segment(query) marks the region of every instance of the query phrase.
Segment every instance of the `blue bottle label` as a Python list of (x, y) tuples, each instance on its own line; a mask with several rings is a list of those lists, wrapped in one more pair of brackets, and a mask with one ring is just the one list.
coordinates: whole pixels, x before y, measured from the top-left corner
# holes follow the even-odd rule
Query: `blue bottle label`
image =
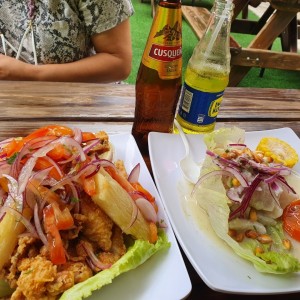
[(182, 119), (190, 123), (197, 125), (208, 125), (214, 123), (218, 114), (221, 103), (223, 98), (224, 90), (220, 92), (214, 93), (205, 92), (197, 90), (184, 83), (184, 84), (180, 99), (180, 104), (178, 113)]

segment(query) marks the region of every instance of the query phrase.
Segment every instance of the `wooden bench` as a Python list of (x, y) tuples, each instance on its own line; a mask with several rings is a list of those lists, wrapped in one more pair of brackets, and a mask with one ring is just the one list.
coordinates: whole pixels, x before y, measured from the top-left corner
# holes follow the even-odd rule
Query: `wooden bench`
[(182, 14), (185, 19), (192, 29), (198, 38), (199, 39), (201, 39), (207, 27), (209, 19), (211, 14), (209, 10), (203, 7), (189, 6), (182, 5)]
[[(252, 21), (240, 23), (247, 20), (236, 20), (235, 18), (245, 7), (249, 1), (241, 0), (234, 0), (235, 8), (231, 30), (233, 32), (237, 32), (235, 28), (239, 28), (239, 33), (253, 34), (254, 38), (246, 48), (242, 48), (232, 37), (230, 38), (231, 60), (231, 70), (229, 86), (237, 86), (252, 67), (281, 69), (284, 70), (300, 70), (300, 54), (296, 52), (284, 52), (270, 51), (273, 41), (282, 34), (295, 17), (297, 11), (293, 10), (292, 11), (282, 10), (276, 7), (270, 6), (270, 9), (257, 22)], [(190, 25), (198, 38), (201, 39), (206, 29), (210, 15), (210, 13), (206, 8), (187, 6), (182, 6), (183, 16)], [(239, 26), (234, 22), (239, 22)]]
[[(209, 19), (211, 15), (210, 11), (204, 7), (186, 6), (182, 5), (182, 13), (184, 18), (191, 27), (195, 34), (198, 38), (200, 40), (204, 34), (206, 29), (208, 25)], [(231, 52), (232, 54), (236, 54), (240, 53), (242, 48), (241, 47), (237, 41), (232, 37), (230, 37), (230, 42)]]

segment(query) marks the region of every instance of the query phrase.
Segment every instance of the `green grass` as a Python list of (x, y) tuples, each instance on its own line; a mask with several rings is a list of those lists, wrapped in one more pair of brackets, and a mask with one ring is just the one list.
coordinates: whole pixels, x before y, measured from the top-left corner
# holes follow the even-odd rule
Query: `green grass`
[[(141, 0), (132, 0), (135, 12), (131, 19), (131, 29), (133, 53), (132, 71), (126, 82), (134, 85), (136, 79), (137, 73), (148, 36), (152, 23), (150, 0), (149, 3), (142, 3)], [(249, 87), (282, 88), (300, 88), (300, 71), (289, 71), (274, 69), (266, 69), (262, 78), (259, 77), (260, 68), (252, 68), (239, 84), (240, 87)], [(198, 42), (198, 39), (190, 27), (184, 19), (183, 21), (182, 36), (182, 48), (183, 70), (183, 78), (188, 61), (192, 54), (194, 48)], [(245, 48), (253, 38), (251, 35), (237, 34), (232, 34), (235, 39)], [(274, 42), (272, 50), (277, 51), (281, 51), (281, 45), (279, 39)], [(201, 6), (210, 7), (211, 0), (201, 0)], [(250, 12), (249, 17), (250, 19), (254, 19), (257, 17)], [(191, 1), (184, 0), (183, 4), (190, 4)], [(200, 3), (200, 1), (196, 1), (196, 3)]]

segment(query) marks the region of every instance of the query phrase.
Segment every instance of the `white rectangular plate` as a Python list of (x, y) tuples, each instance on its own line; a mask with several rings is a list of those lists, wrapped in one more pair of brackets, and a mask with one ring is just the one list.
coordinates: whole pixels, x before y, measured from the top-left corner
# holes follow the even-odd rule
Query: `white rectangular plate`
[[(183, 179), (179, 165), (179, 161), (184, 157), (185, 153), (184, 146), (179, 135), (153, 132), (149, 136), (149, 147), (151, 163), (156, 184), (176, 236), (184, 251), (193, 266), (201, 278), (211, 289), (222, 292), (242, 294), (275, 294), (295, 292), (300, 291), (300, 273), (288, 275), (273, 275), (260, 273), (254, 268), (252, 264), (244, 260), (238, 256), (226, 245), (216, 237), (207, 224), (201, 228), (190, 215), (187, 214), (184, 205), (183, 196), (180, 190)], [(246, 143), (251, 149), (255, 148), (261, 138), (267, 136), (274, 136), (286, 141), (296, 149), (299, 155), (300, 149), (300, 141), (296, 134), (289, 128), (281, 128), (281, 129), (251, 132), (246, 132)], [(191, 145), (191, 150), (194, 155), (200, 161), (204, 159), (206, 148), (204, 144), (202, 135), (187, 135)], [(296, 171), (300, 172), (300, 163), (295, 166)]]
[(93, 293), (88, 299), (92, 300), (105, 299), (132, 299), (145, 300), (162, 299), (166, 300), (170, 299), (183, 299), (191, 292), (191, 283), (181, 253), (170, 224), (164, 210), (163, 205), (152, 178), (141, 155), (134, 139), (131, 134), (120, 134), (116, 135), (111, 135), (110, 139), (114, 146), (115, 150), (115, 159), (122, 159), (128, 172), (139, 162), (141, 167), (139, 182), (155, 196), (159, 210), (159, 220), (163, 219), (167, 226), (166, 231), (168, 239), (171, 243), (171, 247), (166, 251), (158, 252), (142, 265), (135, 269), (125, 273), (114, 279), (112, 283)]

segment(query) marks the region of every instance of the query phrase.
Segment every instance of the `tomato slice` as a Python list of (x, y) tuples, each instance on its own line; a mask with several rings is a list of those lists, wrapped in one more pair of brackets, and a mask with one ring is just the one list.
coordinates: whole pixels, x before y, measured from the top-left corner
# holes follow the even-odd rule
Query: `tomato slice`
[(154, 202), (155, 200), (155, 199), (151, 194), (151, 193), (144, 188), (139, 182), (134, 182), (130, 184), (134, 187), (134, 189), (142, 194), (143, 194), (144, 197), (150, 202)]
[(4, 177), (0, 177), (0, 185), (3, 190), (7, 193), (9, 191), (8, 186), (8, 179)]
[(82, 132), (82, 141), (84, 142), (95, 139), (96, 137), (97, 136), (93, 133), (89, 132)]
[(15, 153), (20, 151), (24, 144), (24, 142), (22, 138), (18, 139), (13, 139), (11, 142), (4, 146), (2, 152), (1, 150), (1, 154), (3, 154), (5, 153), (7, 157), (8, 158), (15, 154)]
[(36, 162), (34, 169), (35, 170), (42, 170), (46, 169), (50, 167), (53, 167), (49, 173), (50, 176), (57, 180), (59, 180), (63, 177), (62, 176), (58, 171), (51, 163), (50, 161), (42, 157), (39, 157)]
[(298, 241), (300, 241), (300, 199), (290, 203), (290, 204), (286, 206), (283, 212), (282, 218), (283, 222), (283, 227), (286, 232), (293, 238)]
[(59, 230), (63, 229), (67, 229), (71, 228), (74, 224), (74, 220), (68, 208), (66, 207), (62, 207), (65, 205), (59, 205), (61, 204), (61, 200), (59, 196), (54, 192), (43, 186), (39, 185), (37, 189), (40, 196), (44, 199), (51, 205), (54, 212), (57, 227)]
[(133, 186), (131, 184), (124, 176), (120, 175), (118, 171), (114, 168), (109, 166), (110, 167), (105, 167), (105, 169), (113, 179), (117, 181), (127, 192), (134, 192), (135, 190)]
[[(90, 196), (92, 196), (96, 194), (96, 185), (94, 177), (92, 176), (93, 177), (83, 178), (82, 177), (83, 186), (85, 192)], [(81, 176), (83, 177), (85, 176)]]
[(2, 152), (3, 153), (4, 152), (8, 158), (12, 156), (14, 153), (19, 152), (25, 143), (31, 140), (39, 137), (48, 136), (54, 136), (58, 137), (63, 136), (73, 136), (74, 134), (72, 129), (68, 127), (60, 125), (48, 125), (38, 129), (26, 136), (27, 137), (21, 138), (13, 139), (10, 143), (5, 146)]
[(50, 254), (50, 258), (52, 262), (52, 263), (57, 265), (66, 263), (66, 258), (65, 251), (59, 231), (56, 224), (56, 220), (54, 212), (52, 205), (49, 205), (44, 208), (43, 212), (44, 222), (45, 231), (47, 235), (48, 244)]
[(47, 157), (48, 156), (53, 159), (53, 160), (57, 162), (58, 161), (65, 160), (71, 157), (72, 155), (72, 154), (71, 150), (66, 148), (66, 146), (62, 144), (57, 144), (52, 150), (47, 153)]
[(68, 127), (54, 124), (55, 125), (48, 125), (40, 128), (36, 130), (24, 138), (27, 141), (38, 137), (49, 136), (58, 136), (56, 137), (65, 136), (73, 136), (74, 134), (72, 129)]
[(50, 205), (52, 205), (55, 217), (57, 229), (59, 230), (63, 230), (70, 229), (74, 224), (74, 220), (69, 209), (66, 206), (65, 208), (61, 210), (58, 204), (59, 203), (54, 202)]

